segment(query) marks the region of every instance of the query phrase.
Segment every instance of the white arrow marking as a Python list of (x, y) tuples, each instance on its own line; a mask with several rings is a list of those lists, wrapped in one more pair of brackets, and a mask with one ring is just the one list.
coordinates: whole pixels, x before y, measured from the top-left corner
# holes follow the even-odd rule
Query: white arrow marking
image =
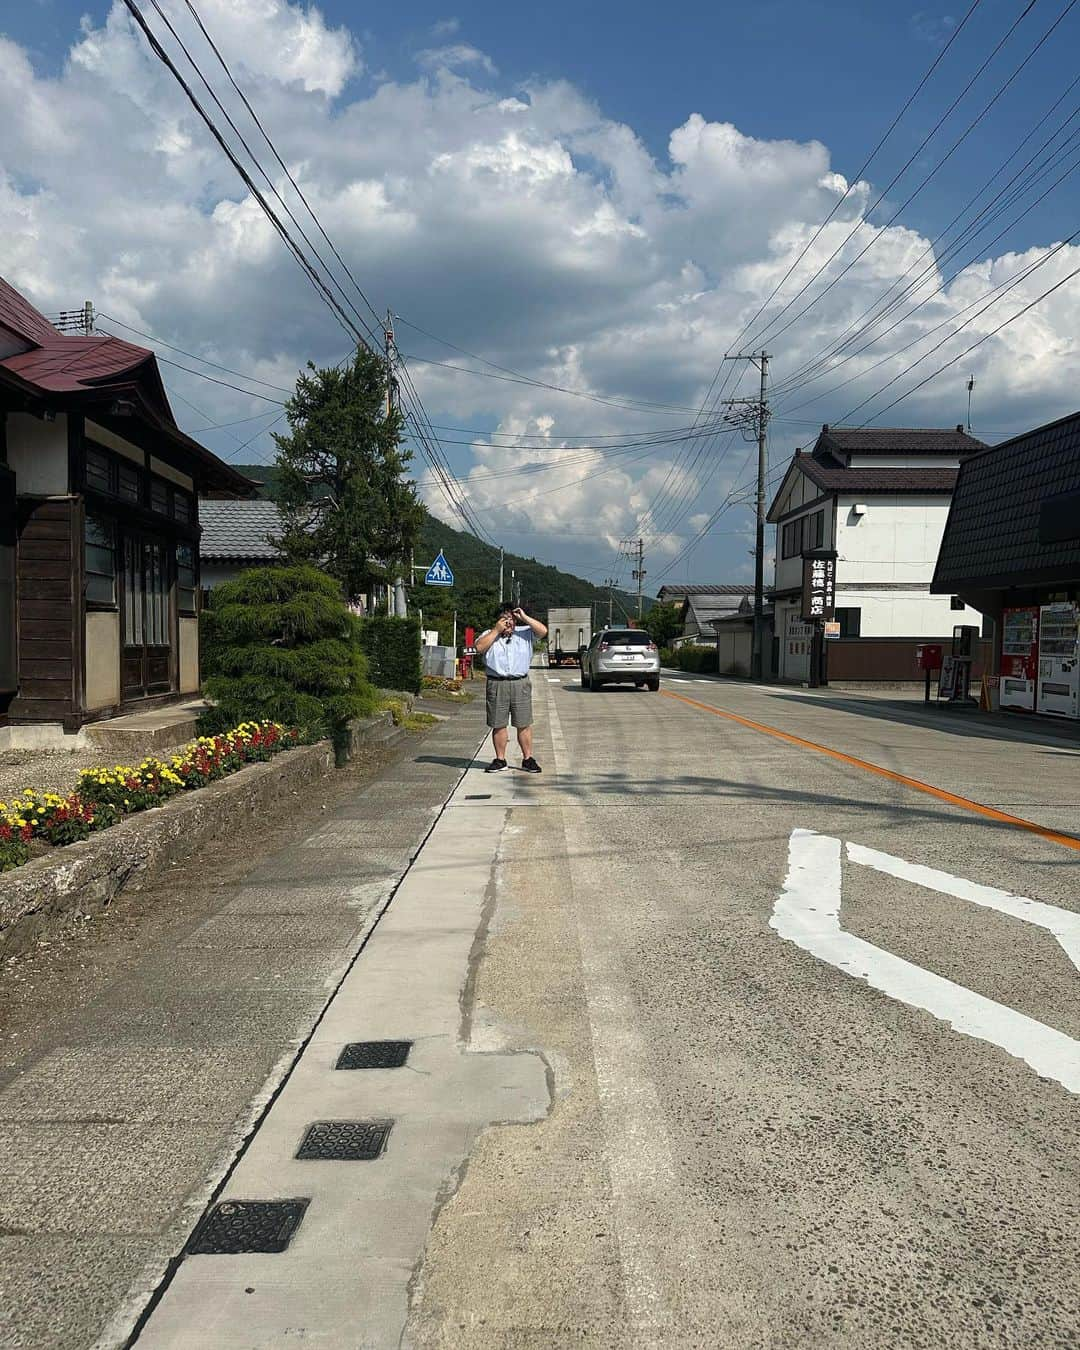
[[(1055, 1080), (1074, 1093), (1080, 1093), (1080, 1042), (1036, 1020), (930, 972), (842, 930), (840, 922), (841, 892), (841, 840), (796, 828), (789, 840), (789, 869), (785, 886), (775, 905), (769, 924), (781, 937), (899, 1001), (932, 1013), (961, 1033), (989, 1041), (1029, 1064), (1039, 1075)], [(849, 860), (1034, 924), (1052, 933), (1075, 965), (1080, 966), (1080, 916), (849, 843)]]

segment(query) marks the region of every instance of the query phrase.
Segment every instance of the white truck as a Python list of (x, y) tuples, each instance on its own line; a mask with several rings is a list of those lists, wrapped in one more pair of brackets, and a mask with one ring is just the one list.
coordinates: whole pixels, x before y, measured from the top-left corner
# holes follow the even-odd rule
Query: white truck
[(548, 639), (548, 666), (579, 665), (581, 653), (587, 648), (591, 640), (591, 623), (592, 613), (590, 607), (550, 608), (547, 615)]

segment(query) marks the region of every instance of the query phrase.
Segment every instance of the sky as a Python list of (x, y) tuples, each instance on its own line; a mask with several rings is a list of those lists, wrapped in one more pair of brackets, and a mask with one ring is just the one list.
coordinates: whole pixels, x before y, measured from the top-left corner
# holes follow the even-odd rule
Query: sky
[[(751, 348), (770, 352), (769, 478), (827, 422), (946, 427), (966, 420), (970, 377), (973, 433), (993, 442), (1075, 410), (1080, 398), (1079, 212), (1080, 10), (1066, 0), (989, 0), (916, 8), (807, 0), (662, 6), (632, 2), (360, 6), (265, 0), (195, 0), (193, 5), (364, 296), (340, 268), (195, 25), (187, 0), (157, 0), (258, 159), (333, 269), (347, 316), (393, 313), (397, 347), (474, 516), (494, 542), (588, 576), (630, 578), (620, 541), (644, 537), (649, 591), (671, 581), (740, 581), (752, 577), (754, 447), (718, 401), (757, 391), (757, 369), (724, 356)], [(304, 362), (337, 363), (352, 340), (284, 246), (120, 1), (29, 0), (0, 8), (0, 272), (50, 315), (94, 300), (101, 328), (158, 349), (179, 424), (233, 462), (270, 461), (284, 400)], [(443, 520), (462, 521), (419, 454), (413, 468), (426, 502)], [(210, 103), (151, 0), (138, 0), (151, 28)], [(215, 106), (226, 139), (247, 158)]]

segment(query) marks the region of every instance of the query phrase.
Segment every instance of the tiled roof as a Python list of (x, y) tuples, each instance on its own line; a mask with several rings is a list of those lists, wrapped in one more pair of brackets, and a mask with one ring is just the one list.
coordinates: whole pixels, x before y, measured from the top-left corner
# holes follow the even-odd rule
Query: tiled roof
[(934, 454), (950, 453), (973, 454), (987, 448), (984, 443), (966, 433), (961, 426), (947, 429), (935, 428), (883, 428), (831, 426), (825, 423), (815, 448), (837, 449), (846, 453), (917, 454), (921, 453)]
[(205, 561), (271, 561), (281, 556), (268, 539), (268, 535), (278, 533), (281, 528), (280, 512), (274, 502), (261, 499), (239, 500), (201, 499), (199, 506), (199, 518), (202, 529), (200, 556)]
[(1062, 578), (1080, 579), (1080, 538), (1044, 544), (1040, 542), (1040, 511), (1043, 501), (1061, 494), (1080, 492), (1080, 412), (1027, 433), (969, 460), (961, 467), (931, 589), (948, 594), (967, 583), (970, 588), (1033, 585)]
[(866, 493), (951, 492), (955, 484), (958, 470), (954, 468), (940, 467), (917, 468), (913, 467), (849, 468), (836, 464), (823, 463), (811, 456), (803, 455), (797, 461), (800, 468), (822, 490)]
[(747, 592), (745, 583), (725, 584), (679, 584), (665, 585), (660, 589), (659, 596), (682, 599), (691, 596), (706, 595), (729, 596), (741, 596)]

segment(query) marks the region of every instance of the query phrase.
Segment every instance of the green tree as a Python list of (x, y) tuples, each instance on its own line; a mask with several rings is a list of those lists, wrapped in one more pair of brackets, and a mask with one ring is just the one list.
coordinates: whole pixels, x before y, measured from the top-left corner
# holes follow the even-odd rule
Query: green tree
[(378, 706), (378, 694), (367, 678), (367, 663), (359, 645), (359, 619), (350, 612), (337, 581), (309, 565), (250, 569), (214, 589), (202, 617), (202, 655), (206, 694), (216, 703), (204, 729), (216, 731), (249, 719), (269, 719), (300, 728), (307, 739), (329, 734), (340, 748), (349, 719), (372, 714)]
[(654, 642), (660, 647), (668, 647), (672, 639), (682, 631), (681, 606), (671, 603), (655, 603), (643, 617), (642, 625)]
[(424, 514), (413, 483), (404, 477), (412, 454), (402, 446), (402, 415), (395, 409), (386, 411), (387, 373), (383, 359), (361, 346), (347, 366), (319, 369), (309, 362), (285, 408), (290, 433), (273, 437), (278, 448), (272, 489), (284, 521), (278, 543), (290, 564), (314, 563), (339, 581), (350, 601), (366, 594), (375, 583), (393, 575), (415, 546)]

